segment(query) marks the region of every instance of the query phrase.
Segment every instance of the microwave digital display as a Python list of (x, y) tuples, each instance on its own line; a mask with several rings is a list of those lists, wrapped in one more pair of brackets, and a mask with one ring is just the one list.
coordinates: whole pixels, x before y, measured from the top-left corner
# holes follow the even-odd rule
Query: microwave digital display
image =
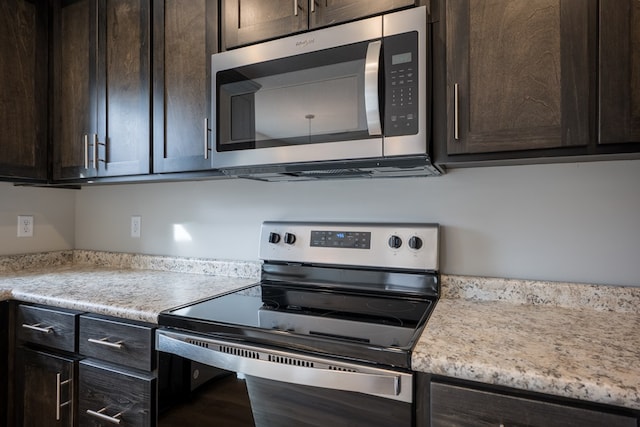
[(412, 53), (410, 52), (404, 52), (406, 53), (396, 54), (392, 56), (392, 65), (397, 65), (411, 62), (412, 60)]

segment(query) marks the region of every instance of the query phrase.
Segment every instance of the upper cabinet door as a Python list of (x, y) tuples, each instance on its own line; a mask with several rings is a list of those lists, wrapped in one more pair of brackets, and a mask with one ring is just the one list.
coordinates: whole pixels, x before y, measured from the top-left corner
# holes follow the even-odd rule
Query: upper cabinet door
[(93, 154), (93, 144), (97, 136), (97, 96), (95, 79), (96, 69), (96, 52), (93, 47), (96, 42), (96, 28), (94, 24), (97, 11), (94, 1), (86, 0), (62, 1), (60, 7), (54, 11), (54, 47), (53, 56), (54, 66), (53, 79), (54, 83), (53, 130), (53, 180), (73, 179), (96, 176), (96, 171), (92, 164)]
[(308, 0), (221, 0), (224, 28), (222, 35), (222, 45), (227, 49), (289, 34), (308, 29)]
[(210, 67), (211, 55), (217, 51), (217, 0), (154, 0), (154, 46), (153, 50), (154, 88), (154, 127), (153, 138), (154, 154), (153, 171), (159, 173), (205, 170), (211, 168), (209, 119), (211, 114), (211, 80)]
[(310, 15), (309, 13), (310, 28), (315, 28), (339, 23), (371, 15), (375, 15), (395, 9), (403, 7), (415, 5), (416, 0), (379, 0), (375, 1), (367, 0), (309, 0), (310, 6)]
[(616, 143), (640, 142), (640, 2), (636, 0), (618, 0), (620, 1), (602, 3), (600, 9), (600, 89), (599, 93), (600, 97), (600, 131), (599, 142), (603, 144)]
[(98, 97), (98, 143), (97, 162), (98, 176), (113, 176), (146, 174), (150, 172), (151, 119), (150, 76), (151, 72), (150, 55), (150, 0), (98, 0), (98, 73), (97, 77)]
[(596, 0), (540, 0), (520, 1), (498, 0), (486, 1), (450, 0), (446, 2), (447, 126), (447, 154), (513, 151), (587, 145), (594, 130), (591, 119), (595, 100), (592, 86), (595, 70), (594, 58), (596, 26)]
[(45, 180), (47, 176), (46, 164), (47, 152), (47, 12), (47, 2), (23, 0), (1, 0), (0, 6), (0, 176), (12, 179), (21, 178)]

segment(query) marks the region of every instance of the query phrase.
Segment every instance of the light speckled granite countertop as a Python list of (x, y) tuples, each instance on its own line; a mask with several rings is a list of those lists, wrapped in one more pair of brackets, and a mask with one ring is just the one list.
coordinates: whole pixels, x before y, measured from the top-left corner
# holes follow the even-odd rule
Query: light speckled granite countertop
[(0, 277), (0, 281), (7, 283), (12, 287), (12, 298), (17, 300), (73, 309), (114, 316), (121, 318), (156, 323), (158, 315), (161, 311), (245, 286), (255, 282), (253, 279), (158, 271), (112, 269), (101, 267), (72, 266), (50, 268), (45, 271), (35, 272), (13, 277)]
[(543, 393), (632, 408), (640, 410), (640, 288), (630, 288), (494, 279), (485, 279), (442, 276), (443, 297), (438, 303), (412, 355), (412, 368), (418, 371)]
[[(515, 280), (475, 278), (442, 275), (442, 295), (412, 355), (412, 368), (416, 371), (511, 387), (531, 391), (621, 406), (640, 410), (640, 288), (629, 288)], [(0, 257), (0, 299), (14, 299), (88, 311), (155, 323), (161, 311), (253, 283), (259, 278), (260, 263), (173, 258), (85, 251), (68, 251), (31, 256)]]
[[(126, 319), (156, 323), (159, 312), (255, 283), (259, 275), (259, 262), (228, 262), (176, 259), (165, 257), (147, 257), (136, 255), (129, 257), (124, 254), (117, 254), (81, 251), (74, 251), (70, 258), (54, 256), (40, 258), (40, 267), (23, 270), (21, 266), (34, 264), (32, 257), (15, 258), (11, 262), (0, 263), (0, 297), (108, 315)], [(171, 267), (180, 272), (166, 271)], [(136, 265), (148, 269), (133, 269)]]

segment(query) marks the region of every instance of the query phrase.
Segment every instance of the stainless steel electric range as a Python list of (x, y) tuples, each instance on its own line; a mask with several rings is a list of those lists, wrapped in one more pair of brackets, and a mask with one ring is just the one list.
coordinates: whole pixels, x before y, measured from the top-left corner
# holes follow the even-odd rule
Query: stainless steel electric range
[[(262, 226), (260, 241), (260, 258), (264, 261), (260, 281), (248, 287), (164, 312), (160, 316), (156, 344), (158, 350), (208, 365), (245, 375), (256, 425), (325, 425), (330, 420), (317, 418), (323, 413), (342, 414), (351, 420), (355, 413), (370, 425), (411, 425), (414, 398), (413, 375), (410, 369), (411, 352), (439, 298), (439, 228), (436, 224), (265, 222)], [(285, 387), (289, 396), (312, 394), (317, 414), (313, 416), (295, 414), (312, 414), (313, 407), (295, 411), (285, 399), (281, 404), (288, 410), (280, 410), (273, 391), (270, 387)], [(373, 406), (393, 411), (393, 420), (371, 410)]]

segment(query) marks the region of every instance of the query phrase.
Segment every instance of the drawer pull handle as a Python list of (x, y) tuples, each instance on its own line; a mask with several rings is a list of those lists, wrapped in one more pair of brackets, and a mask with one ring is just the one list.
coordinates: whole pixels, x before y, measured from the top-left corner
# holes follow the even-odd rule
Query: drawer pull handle
[[(61, 411), (62, 407), (73, 404), (72, 403), (71, 399), (65, 402), (61, 402), (61, 387), (68, 384), (71, 389), (72, 386), (71, 381), (73, 380), (69, 379), (61, 382), (61, 374), (57, 372), (56, 377), (56, 421), (59, 421), (61, 417)], [(70, 395), (73, 393), (71, 391)]]
[(112, 416), (110, 416), (103, 413), (105, 412), (107, 408), (106, 407), (99, 410), (100, 411), (87, 410), (86, 412), (87, 414), (105, 421), (115, 424), (119, 425), (122, 421), (119, 417), (122, 415), (122, 411)]
[(22, 324), (22, 327), (28, 329), (32, 330), (49, 334), (54, 332), (53, 327), (54, 326), (50, 326), (42, 327), (40, 322), (36, 324), (32, 325), (24, 324)]
[(459, 140), (459, 89), (459, 84), (457, 83), (455, 84), (454, 85), (454, 138), (455, 140)]
[(112, 342), (106, 341), (109, 339), (105, 337), (106, 338), (98, 339), (90, 338), (89, 337), (88, 342), (105, 346), (118, 349), (122, 349), (123, 347), (123, 341)]

